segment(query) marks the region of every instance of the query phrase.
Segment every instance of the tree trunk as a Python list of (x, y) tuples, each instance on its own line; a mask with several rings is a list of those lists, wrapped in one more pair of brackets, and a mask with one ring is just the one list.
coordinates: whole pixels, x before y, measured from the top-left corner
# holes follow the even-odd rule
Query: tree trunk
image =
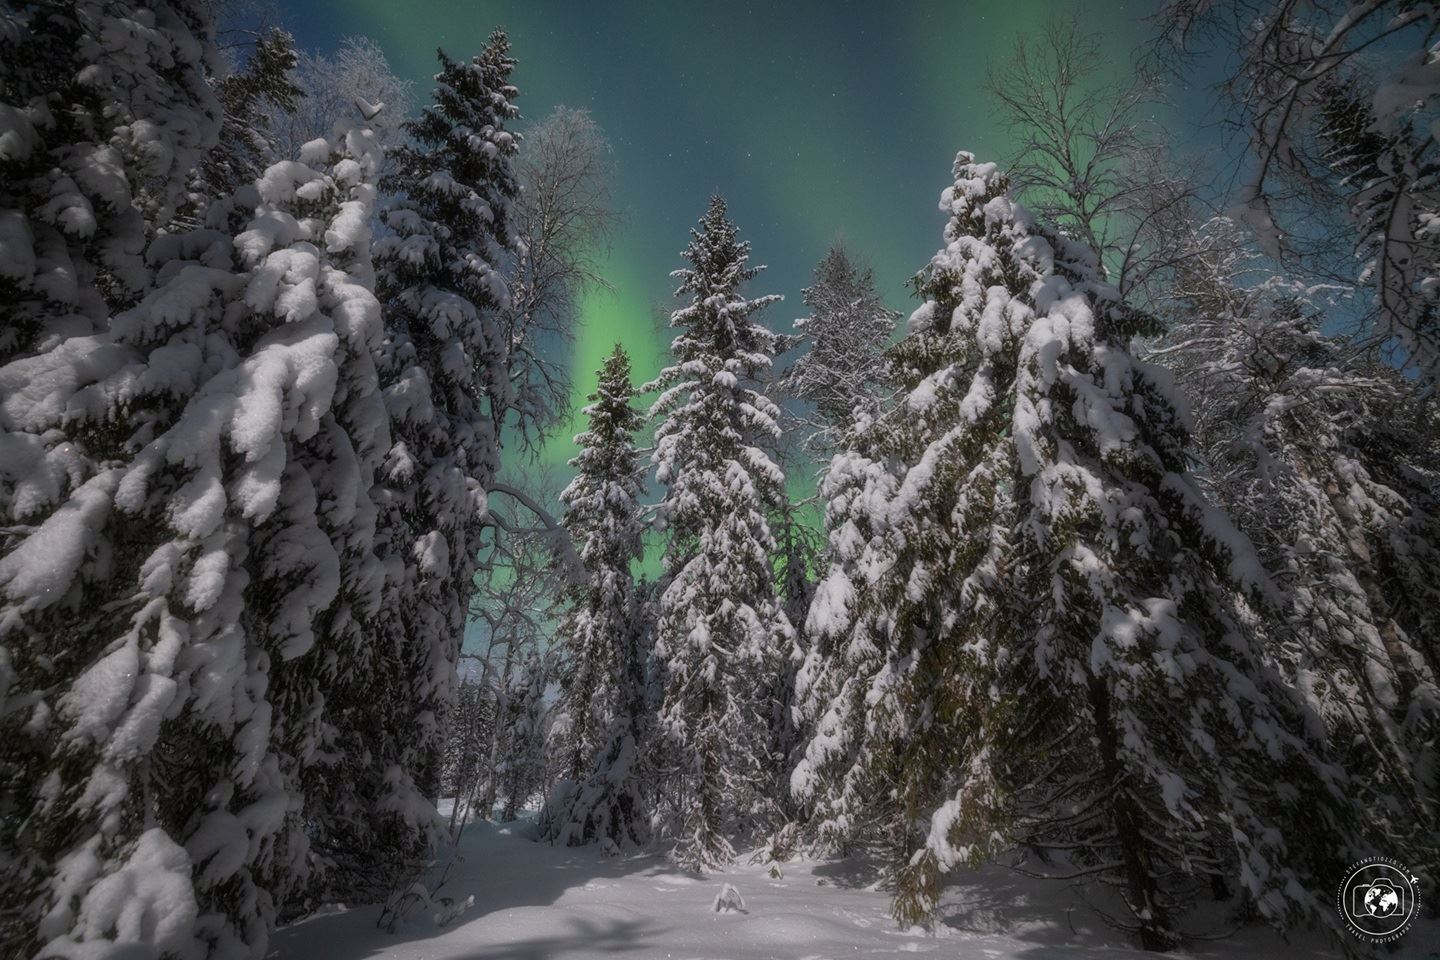
[(493, 726), (483, 794), (480, 796), (479, 811), (481, 818), (488, 821), (493, 817), (494, 806), (497, 798), (497, 782), (496, 771), (499, 764), (500, 749), (505, 730), (505, 706), (504, 699), (513, 665), (513, 644), (507, 643), (502, 674), (496, 686), (496, 720)]
[(1121, 854), (1123, 878), (1131, 910), (1140, 924), (1139, 931), (1142, 948), (1149, 951), (1166, 951), (1176, 946), (1176, 939), (1165, 911), (1160, 902), (1149, 850), (1143, 838), (1143, 819), (1138, 805), (1129, 791), (1126, 772), (1118, 754), (1118, 743), (1111, 716), (1110, 693), (1102, 679), (1092, 677), (1089, 682), (1089, 695), (1096, 726), (1104, 780), (1112, 791), (1107, 804)]

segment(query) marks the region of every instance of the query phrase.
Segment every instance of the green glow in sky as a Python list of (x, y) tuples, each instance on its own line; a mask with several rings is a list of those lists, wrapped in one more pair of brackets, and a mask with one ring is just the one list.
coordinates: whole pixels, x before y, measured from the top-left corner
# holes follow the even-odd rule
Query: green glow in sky
[[(1104, 33), (1114, 64), (1128, 64), (1152, 7), (1123, 0), (911, 0), (907, 2), (557, 2), (538, 0), (363, 0), (342, 5), (303, 3), (287, 8), (286, 17), (302, 46), (326, 50), (347, 34), (364, 34), (381, 44), (396, 71), (415, 82), (417, 99), (428, 96), (437, 45), (458, 58), (474, 54), (497, 23), (508, 30), (519, 65), (514, 78), (525, 118), (541, 119), (558, 104), (589, 109), (614, 146), (615, 196), (625, 219), (604, 262), (613, 291), (587, 295), (571, 358), (574, 414), (542, 451), (538, 465), (563, 479), (585, 397), (593, 388), (600, 360), (617, 340), (631, 353), (638, 385), (663, 364), (669, 336), (654, 323), (655, 308), (673, 309), (671, 271), (711, 193), (723, 192), (757, 262), (771, 267), (754, 282), (752, 294), (782, 292), (787, 300), (769, 310), (768, 323), (783, 330), (801, 313), (800, 292), (831, 241), (839, 237), (872, 266), (889, 305), (907, 314), (913, 308), (903, 284), (939, 246), (942, 218), (935, 207), (956, 150), (965, 148), (985, 159), (1003, 160), (1011, 148), (989, 110), (983, 84), (988, 60), (1005, 58), (1020, 32), (1034, 32), (1051, 14), (1078, 13), (1087, 27)], [(801, 497), (812, 491), (815, 471), (809, 464), (792, 467), (792, 493)]]

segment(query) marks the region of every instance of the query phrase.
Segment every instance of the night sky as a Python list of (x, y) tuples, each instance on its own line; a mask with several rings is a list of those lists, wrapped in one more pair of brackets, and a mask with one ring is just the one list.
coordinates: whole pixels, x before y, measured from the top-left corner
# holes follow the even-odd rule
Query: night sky
[[(303, 48), (328, 51), (346, 34), (366, 35), (380, 43), (398, 74), (414, 81), (417, 102), (428, 97), (438, 45), (457, 58), (475, 54), (494, 25), (508, 29), (519, 65), (515, 75), (523, 117), (540, 119), (558, 104), (588, 108), (614, 146), (616, 198), (625, 218), (613, 244), (605, 272), (617, 291), (590, 297), (572, 360), (578, 408), (593, 385), (595, 367), (618, 338), (632, 354), (638, 378), (651, 376), (661, 365), (669, 335), (655, 332), (655, 305), (672, 309), (670, 272), (710, 194), (720, 191), (753, 250), (753, 261), (770, 267), (753, 285), (753, 293), (781, 293), (787, 299), (767, 312), (770, 325), (784, 329), (804, 311), (799, 297), (814, 265), (837, 236), (872, 266), (890, 305), (908, 314), (912, 305), (902, 284), (935, 252), (943, 222), (935, 206), (957, 148), (969, 149), (985, 159), (1003, 159), (1010, 147), (988, 110), (983, 85), (987, 58), (1004, 59), (1018, 33), (1037, 29), (1052, 12), (1081, 11), (1088, 25), (1105, 33), (1115, 64), (1126, 64), (1144, 35), (1149, 4), (1092, 1), (1081, 4), (1024, 0), (974, 2), (662, 3), (400, 0), (360, 0), (344, 4), (298, 2), (285, 7), (284, 21)], [(570, 429), (562, 429), (544, 453), (548, 466), (560, 466), (573, 452)]]

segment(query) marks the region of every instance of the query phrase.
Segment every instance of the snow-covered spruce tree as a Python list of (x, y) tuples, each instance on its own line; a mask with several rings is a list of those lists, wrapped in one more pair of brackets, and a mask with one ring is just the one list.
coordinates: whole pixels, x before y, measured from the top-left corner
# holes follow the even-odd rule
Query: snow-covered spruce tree
[(886, 309), (875, 287), (872, 270), (861, 265), (837, 242), (816, 266), (813, 281), (801, 294), (812, 315), (794, 323), (808, 349), (779, 379), (779, 389), (814, 406), (814, 421), (809, 425), (813, 432), (806, 442), (813, 449), (830, 450), (851, 421), (856, 405), (875, 400), (883, 353), (894, 333), (900, 314)]
[[(961, 152), (941, 207), (950, 216), (944, 248), (920, 277), (921, 306), (895, 358), (908, 392), (897, 408), (854, 432), (873, 447), (840, 453), (827, 481), (845, 507), (831, 540), (837, 559), (812, 608), (811, 623), (868, 669), (866, 722), (889, 735), (861, 740), (861, 771), (892, 786), (898, 830), (929, 822), (896, 879), (896, 917), (909, 923), (932, 915), (942, 871), (1010, 846), (1047, 854), (1033, 872), (1109, 882), (1121, 890), (1124, 915), (1110, 918), (1153, 949), (1175, 944), (1197, 886), (1213, 877), (1233, 879), (1260, 914), (1279, 926), (1334, 913), (1306, 890), (1321, 888), (1350, 850), (1352, 821), (1332, 770), (1301, 735), (1310, 716), (1252, 648), (1242, 592), (1263, 604), (1270, 590), (1247, 542), (1205, 501), (1187, 476), (1185, 424), (1163, 373), (1132, 358), (1127, 345), (1143, 322), (1120, 303), (1088, 252), (1044, 229), (1009, 198), (1003, 174)], [(933, 423), (935, 435), (914, 458), (885, 455), (886, 433), (900, 432), (900, 417)], [(811, 748), (820, 762), (836, 753), (824, 721)], [(841, 767), (842, 789), (852, 777), (853, 765)]]
[[(309, 866), (302, 817), (306, 769), (322, 744), (324, 688), (348, 640), (344, 621), (366, 604), (363, 556), (374, 518), (367, 498), (386, 426), (370, 351), (378, 342), (380, 316), (363, 267), (375, 185), (364, 129), (343, 135), (333, 169), (329, 142), (312, 144), (305, 163), (278, 163), (231, 205), (256, 210), (247, 230), (233, 240), (216, 228), (162, 236), (149, 247), (159, 286), (98, 335), (71, 338), (50, 351), (2, 367), (5, 427), (49, 438), (63, 430), (89, 449), (108, 451), (98, 470), (72, 491), (45, 484), (40, 469), (15, 486), (33, 512), (7, 531), (0, 624), (14, 672), (6, 686), (6, 859), (18, 867), (7, 882), (6, 942), (48, 955), (262, 955), (277, 901), (297, 889)], [(225, 205), (214, 205), (215, 223), (232, 222)]]
[(394, 442), (385, 460), (377, 550), (387, 559), (394, 599), (381, 614), (377, 672), (395, 679), (371, 705), (373, 725), (368, 741), (385, 780), (378, 790), (377, 809), (394, 814), (387, 852), (373, 846), (378, 860), (402, 861), (424, 851), (439, 823), (424, 802), (438, 791), (443, 732), (475, 573), (486, 508), (485, 492), (498, 466), (498, 427), (491, 414), (495, 393), (505, 391), (507, 346), (499, 335), (494, 316), (509, 298), (503, 270), (512, 253), (509, 216), (516, 189), (510, 166), (517, 138), (504, 128), (517, 114), (508, 39), (496, 30), (480, 55), (460, 63), (441, 52), (433, 103), (405, 127), (413, 141), (395, 151), (396, 172), (384, 184), (396, 197), (382, 216), (391, 233), (375, 243), (378, 294), (385, 313), (386, 343), (380, 367)]
[[(1359, 280), (1373, 284), (1377, 302), (1380, 334), (1394, 338), (1405, 352), (1405, 358), (1433, 389), (1440, 380), (1440, 324), (1437, 320), (1436, 286), (1440, 278), (1440, 205), (1432, 188), (1440, 155), (1440, 139), (1431, 125), (1419, 119), (1440, 100), (1440, 86), (1433, 75), (1431, 44), (1411, 54), (1398, 74), (1369, 92), (1364, 79), (1355, 77), (1332, 78), (1317, 85), (1323, 154), (1343, 196), (1356, 229), (1356, 255), (1363, 265)], [(1440, 12), (1432, 3), (1429, 18)]]
[(585, 410), (589, 428), (575, 439), (582, 451), (570, 462), (578, 474), (560, 496), (566, 508), (562, 522), (579, 548), (589, 579), (570, 588), (572, 605), (556, 631), (564, 659), (564, 695), (570, 726), (564, 775), (570, 782), (563, 794), (566, 809), (552, 811), (556, 842), (578, 844), (598, 841), (611, 850), (645, 841), (649, 827), (639, 782), (640, 725), (644, 706), (644, 677), (633, 614), (634, 582), (631, 567), (642, 556), (641, 467), (633, 436), (644, 420), (631, 405), (633, 393), (629, 358), (618, 342), (599, 372), (597, 388)]
[[(915, 718), (894, 701), (895, 667), (922, 637), (943, 631), (959, 619), (962, 599), (982, 609), (994, 601), (990, 591), (972, 591), (964, 598), (952, 591), (911, 589), (946, 582), (944, 565), (959, 550), (962, 533), (1005, 539), (1006, 489), (951, 521), (952, 505), (942, 498), (909, 495), (901, 523), (890, 522), (890, 504), (898, 499), (907, 468), (924, 463), (933, 471), (940, 465), (923, 457), (961, 418), (961, 397), (933, 387), (951, 381), (948, 372), (966, 364), (965, 331), (948, 327), (913, 330), (886, 353), (880, 379), (885, 390), (898, 391), (904, 402), (857, 407), (820, 484), (829, 541), (804, 627), (806, 654), (796, 678), (795, 698), (808, 740), (789, 780), (793, 797), (809, 814), (806, 833), (823, 848), (846, 853), (856, 846), (873, 850), (891, 878), (908, 863), (918, 841), (911, 826), (927, 811), (900, 807), (899, 764)], [(953, 296), (936, 308), (943, 315), (959, 303)]]
[(1271, 275), (1228, 221), (1219, 220), (1191, 234), (1192, 250), (1174, 279), (1166, 336), (1157, 353), (1196, 399), (1196, 440), (1208, 466), (1206, 481), (1286, 589), (1289, 615), (1267, 626), (1272, 654), (1326, 722), (1356, 795), (1364, 797), (1368, 822), (1388, 849), (1419, 850), (1440, 835), (1436, 822), (1440, 743), (1440, 648), (1436, 645), (1440, 599), (1440, 467), (1433, 402), (1418, 400), (1414, 387), (1394, 368), (1321, 331), (1324, 315), (1301, 286)]
[[(874, 284), (872, 271), (860, 263), (837, 242), (815, 268), (813, 283), (802, 292), (811, 315), (794, 323), (808, 349), (778, 380), (778, 389), (815, 406), (802, 447), (812, 454), (833, 452), (857, 417), (873, 413), (884, 389), (885, 350), (895, 331), (899, 314), (885, 308)], [(786, 816), (798, 815), (797, 802), (808, 807), (814, 796), (790, 789), (790, 782), (809, 734), (798, 727), (812, 723), (834, 702), (827, 698), (831, 688), (817, 673), (830, 668), (833, 651), (821, 640), (819, 648), (810, 649), (803, 630), (799, 630), (788, 662), (780, 664), (784, 679), (775, 689), (782, 694), (772, 705), (770, 716), (773, 751), (782, 755), (776, 792)], [(804, 623), (816, 585), (811, 578), (823, 545), (816, 543), (789, 503), (777, 526), (782, 597), (788, 619), (798, 628)], [(844, 841), (827, 828), (828, 842), (841, 847)], [(809, 826), (817, 827), (824, 818), (806, 817)]]
[(463, 674), (456, 688), (443, 762), (441, 796), (457, 798), (456, 816), (465, 808), (483, 774), (496, 721), (496, 704), (489, 678), (478, 670)]
[(546, 703), (546, 693), (553, 667), (552, 651), (531, 650), (519, 668), (510, 673), (501, 700), (503, 707), (499, 720), (501, 740), (495, 777), (499, 794), (505, 801), (500, 817), (504, 821), (515, 820), (531, 799), (547, 792), (549, 715)]
[[(787, 502), (772, 516), (771, 525), (776, 542), (774, 557), (777, 597), (792, 631), (789, 642), (770, 651), (763, 673), (761, 693), (764, 700), (763, 713), (768, 730), (765, 798), (772, 804), (772, 818), (781, 829), (794, 822), (798, 813), (789, 785), (791, 774), (799, 760), (804, 745), (802, 718), (796, 696), (797, 678), (805, 657), (801, 631), (792, 625), (804, 623), (816, 585), (815, 576), (822, 552), (823, 534), (808, 526), (803, 504), (797, 504), (787, 498)], [(786, 836), (795, 833), (792, 826)]]
[[(299, 59), (291, 34), (273, 27), (257, 37), (244, 64), (212, 84), (222, 108), (221, 140), (201, 159), (191, 183), (190, 205), (203, 217), (204, 207), (213, 200), (227, 198), (241, 187), (256, 180), (270, 164), (281, 158), (276, 149), (277, 119), (293, 112), (304, 93), (295, 85), (293, 75)], [(352, 116), (355, 107), (350, 103), (344, 116)]]
[[(78, 707), (88, 694), (73, 687), (106, 654), (107, 628), (77, 609), (82, 589), (106, 582), (120, 563), (104, 525), (120, 467), (131, 455), (124, 424), (108, 424), (98, 405), (69, 419), (62, 412), (76, 390), (125, 366), (126, 352), (95, 345), (114, 312), (133, 304), (154, 280), (154, 265), (142, 257), (148, 237), (168, 219), (183, 195), (183, 175), (218, 135), (219, 107), (203, 81), (215, 55), (197, 4), (90, 3), (7, 5), (0, 12), (0, 380), (0, 637), (0, 863), (0, 940), (7, 952), (33, 953), (50, 931), (68, 928), (65, 917), (41, 933), (36, 925), (52, 903), (48, 888), (63, 860), (100, 869), (104, 860), (155, 864), (157, 877), (184, 855), (162, 833), (125, 849), (138, 830), (106, 849), (86, 845), (95, 805), (76, 814), (76, 830), (43, 831), (37, 792), (57, 767), (60, 701)], [(151, 416), (171, 421), (181, 398), (173, 395), (128, 423), (133, 429)], [(96, 879), (82, 872), (75, 878), (81, 890)], [(107, 800), (101, 776), (95, 799)], [(149, 901), (136, 898), (138, 916)]]
[[(330, 411), (316, 436), (294, 459), (310, 476), (314, 497), (280, 501), (295, 528), (315, 525), (301, 537), (287, 535), (274, 541), (277, 550), (295, 552), (251, 583), (247, 604), (266, 630), (293, 617), (294, 577), (304, 572), (309, 556), (323, 556), (323, 547), (308, 545), (318, 535), (330, 544), (338, 563), (333, 604), (311, 615), (316, 631), (315, 649), (292, 669), (278, 671), (272, 686), (274, 700), (287, 722), (277, 733), (286, 756), (299, 765), (304, 804), (291, 831), (298, 848), (318, 869), (283, 902), (284, 915), (296, 916), (323, 899), (377, 890), (378, 877), (356, 876), (356, 859), (375, 839), (356, 828), (383, 815), (368, 806), (365, 785), (376, 755), (370, 739), (374, 702), (396, 695), (399, 678), (383, 671), (375, 625), (393, 593), (382, 558), (375, 551), (378, 509), (374, 499), (380, 471), (392, 445), (387, 406), (380, 390), (376, 360), (384, 339), (371, 255), (371, 226), (383, 153), (373, 128), (342, 120), (332, 139), (312, 142), (303, 152), (326, 177), (316, 199), (334, 213), (317, 237), (324, 252), (317, 283), (318, 307), (330, 316), (340, 341), (336, 357), (338, 375)], [(296, 203), (310, 199), (310, 188), (296, 184)], [(383, 770), (387, 784), (409, 771)], [(262, 189), (274, 176), (277, 165), (261, 181)]]
[(141, 256), (152, 231), (166, 224), (184, 199), (185, 180), (192, 167), (216, 141), (221, 109), (206, 79), (216, 62), (201, 4), (188, 2), (133, 3), (71, 0), (37, 5), (7, 5), (0, 15), (0, 303), (4, 303), (0, 335), (0, 361), (51, 348), (62, 338), (102, 330), (110, 314), (134, 303), (150, 284), (154, 273)]
[(659, 482), (667, 488), (657, 514), (668, 534), (656, 617), (656, 654), (665, 678), (658, 733), (667, 740), (673, 797), (681, 820), (674, 857), (685, 868), (701, 870), (724, 864), (734, 856), (726, 833), (744, 828), (760, 802), (756, 792), (766, 758), (764, 700), (758, 694), (763, 666), (791, 643), (792, 629), (779, 604), (771, 558), (775, 546), (767, 516), (784, 502), (784, 476), (765, 449), (776, 441), (778, 409), (764, 394), (761, 381), (786, 339), (758, 324), (753, 315), (779, 297), (746, 298), (740, 290), (760, 269), (748, 265), (749, 247), (726, 216), (724, 200), (715, 196), (683, 255), (690, 265), (672, 274), (682, 280), (676, 294), (691, 300), (672, 314), (671, 325), (682, 330), (672, 343), (673, 363), (646, 389), (662, 390), (650, 413), (658, 421), (654, 458)]

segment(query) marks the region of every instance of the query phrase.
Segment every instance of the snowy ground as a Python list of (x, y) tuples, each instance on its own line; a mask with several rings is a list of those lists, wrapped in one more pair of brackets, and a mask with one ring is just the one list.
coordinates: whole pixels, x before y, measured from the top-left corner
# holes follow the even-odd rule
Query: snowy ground
[[(1138, 960), (1156, 956), (1130, 949), (1068, 891), (1053, 884), (1038, 885), (999, 868), (963, 874), (945, 896), (945, 923), (937, 936), (901, 933), (887, 914), (888, 895), (866, 887), (849, 864), (804, 862), (786, 865), (782, 879), (771, 879), (764, 868), (743, 862), (725, 874), (698, 878), (679, 872), (658, 855), (605, 860), (595, 848), (559, 849), (530, 840), (532, 825), (525, 821), (507, 824), (476, 823), (467, 827), (444, 894), (475, 897), (475, 906), (443, 930), (420, 918), (393, 935), (375, 929), (378, 908), (371, 907), (315, 917), (277, 932), (270, 956), (276, 960), (535, 960), (614, 957), (620, 960), (829, 960), (856, 957), (878, 960), (922, 955), (969, 960)], [(1200, 944), (1184, 956), (1230, 960), (1329, 958), (1338, 955), (1315, 941), (1284, 943), (1262, 928), (1224, 941)], [(1438, 930), (1432, 923), (1407, 935), (1404, 951), (1387, 955), (1387, 960), (1430, 958)], [(715, 914), (711, 904), (726, 882), (733, 884), (746, 901), (744, 913)]]

